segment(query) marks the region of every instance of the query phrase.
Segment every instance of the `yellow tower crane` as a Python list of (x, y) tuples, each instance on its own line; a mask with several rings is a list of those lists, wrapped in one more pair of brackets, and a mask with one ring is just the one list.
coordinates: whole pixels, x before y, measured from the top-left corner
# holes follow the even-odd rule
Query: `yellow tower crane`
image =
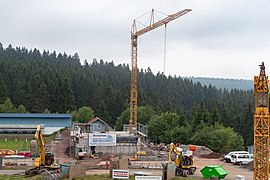
[(163, 19), (156, 22), (154, 22), (154, 11), (153, 9), (151, 14), (150, 21), (150, 25), (140, 30), (137, 30), (136, 21), (135, 19), (133, 22), (131, 33), (131, 63), (132, 67), (131, 72), (131, 84), (130, 105), (130, 119), (129, 123), (130, 129), (130, 133), (135, 133), (137, 129), (137, 104), (138, 106), (137, 99), (137, 94), (138, 96), (137, 87), (137, 78), (138, 80), (137, 73), (137, 53), (138, 37), (146, 33), (163, 25), (166, 27), (167, 23), (180, 17), (191, 11), (191, 9), (185, 9), (174, 14), (170, 15)]
[(254, 125), (254, 172), (253, 179), (256, 180), (268, 180), (269, 174), (269, 149), (268, 151), (269, 145), (269, 95), (268, 76), (266, 76), (264, 63), (262, 61), (262, 65), (260, 65), (260, 75), (258, 76), (254, 76), (254, 90), (255, 102)]

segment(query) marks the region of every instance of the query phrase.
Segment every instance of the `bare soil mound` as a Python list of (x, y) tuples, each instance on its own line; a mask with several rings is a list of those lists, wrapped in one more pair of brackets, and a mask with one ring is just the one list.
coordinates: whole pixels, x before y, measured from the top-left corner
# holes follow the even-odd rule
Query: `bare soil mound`
[(53, 141), (52, 143), (53, 151), (56, 157), (59, 158), (68, 158), (68, 155), (66, 154), (65, 153), (68, 147), (69, 147), (70, 141), (70, 130), (66, 129), (61, 131), (61, 135), (62, 139), (59, 141)]

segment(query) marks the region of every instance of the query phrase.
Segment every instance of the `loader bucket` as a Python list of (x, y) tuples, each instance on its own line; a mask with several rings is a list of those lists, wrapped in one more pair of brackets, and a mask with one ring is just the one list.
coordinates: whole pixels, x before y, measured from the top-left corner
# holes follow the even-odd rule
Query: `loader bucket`
[(222, 166), (210, 165), (211, 166), (206, 166), (200, 171), (204, 178), (212, 178), (214, 177), (220, 179), (224, 179), (228, 173)]

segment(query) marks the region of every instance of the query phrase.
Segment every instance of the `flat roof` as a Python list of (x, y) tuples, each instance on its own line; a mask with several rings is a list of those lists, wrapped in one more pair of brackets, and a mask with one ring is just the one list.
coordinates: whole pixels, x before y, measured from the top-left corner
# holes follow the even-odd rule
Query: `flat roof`
[(59, 118), (63, 119), (64, 118), (71, 119), (71, 114), (49, 114), (33, 113), (0, 113), (0, 119), (1, 117), (10, 118), (14, 118), (12, 117), (17, 118)]

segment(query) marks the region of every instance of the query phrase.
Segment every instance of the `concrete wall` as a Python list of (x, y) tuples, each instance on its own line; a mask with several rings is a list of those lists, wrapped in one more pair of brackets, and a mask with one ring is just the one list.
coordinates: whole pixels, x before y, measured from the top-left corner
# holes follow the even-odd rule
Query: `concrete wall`
[(74, 178), (84, 177), (86, 174), (86, 166), (82, 165), (75, 164), (77, 165), (73, 165), (69, 166), (69, 179), (72, 180)]
[(130, 145), (119, 145), (121, 146), (107, 147), (96, 147), (96, 153), (102, 152), (102, 153), (119, 154), (123, 154), (130, 155), (142, 150), (142, 147), (140, 146), (132, 145), (134, 146)]

